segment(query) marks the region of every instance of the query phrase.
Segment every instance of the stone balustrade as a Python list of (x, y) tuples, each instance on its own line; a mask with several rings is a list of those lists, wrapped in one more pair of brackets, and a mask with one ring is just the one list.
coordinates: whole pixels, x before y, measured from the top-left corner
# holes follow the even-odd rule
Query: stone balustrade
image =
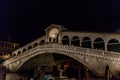
[[(43, 49), (43, 51), (47, 50), (52, 51), (50, 50), (55, 50), (57, 54), (57, 51), (63, 51), (67, 53), (73, 53), (75, 55), (80, 55), (81, 54), (86, 55), (90, 55), (98, 57), (107, 58), (111, 58), (119, 60), (120, 58), (120, 53), (110, 52), (105, 51), (101, 50), (91, 49), (79, 47), (65, 45), (57, 44), (48, 44), (44, 45), (39, 45), (31, 49), (19, 54), (15, 56), (14, 56), (11, 58), (5, 61), (4, 63), (16, 61), (15, 60), (21, 59), (20, 58), (32, 53), (38, 51), (42, 51)], [(16, 52), (18, 52), (17, 49)]]
[[(104, 74), (104, 70), (106, 65), (109, 65), (111, 67), (111, 71), (115, 76), (120, 69), (119, 65), (120, 63), (120, 54), (118, 53), (112, 52), (102, 51), (104, 50), (91, 49), (79, 47), (65, 45), (57, 44), (46, 44), (44, 45), (39, 45), (26, 51), (19, 54), (9, 59), (4, 62), (3, 63), (4, 66), (14, 72), (18, 70), (25, 62), (34, 57), (41, 54), (48, 53), (48, 54), (55, 53), (62, 54), (70, 57), (78, 61), (84, 65), (86, 65), (90, 69), (98, 73), (103, 76)], [(14, 51), (14, 53), (19, 51), (19, 50), (23, 50), (22, 49), (18, 49), (18, 50)]]

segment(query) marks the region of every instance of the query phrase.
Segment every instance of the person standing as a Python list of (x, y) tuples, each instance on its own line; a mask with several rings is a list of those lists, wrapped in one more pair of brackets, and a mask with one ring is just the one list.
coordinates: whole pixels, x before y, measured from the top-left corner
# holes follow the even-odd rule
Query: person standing
[(57, 67), (58, 66), (54, 66), (52, 70), (52, 75), (55, 79), (56, 80), (60, 80), (59, 71)]

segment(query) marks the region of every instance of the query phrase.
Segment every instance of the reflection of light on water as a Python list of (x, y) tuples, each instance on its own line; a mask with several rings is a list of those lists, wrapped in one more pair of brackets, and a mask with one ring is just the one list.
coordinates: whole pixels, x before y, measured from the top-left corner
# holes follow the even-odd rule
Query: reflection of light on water
[(70, 66), (66, 64), (67, 65), (64, 65), (65, 70), (66, 68)]

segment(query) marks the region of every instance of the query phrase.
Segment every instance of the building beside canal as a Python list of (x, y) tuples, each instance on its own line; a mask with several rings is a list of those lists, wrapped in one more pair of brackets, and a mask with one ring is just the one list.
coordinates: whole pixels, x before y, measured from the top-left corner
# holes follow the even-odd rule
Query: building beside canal
[(19, 44), (8, 41), (0, 41), (0, 80), (4, 79), (5, 73), (7, 70), (2, 64), (2, 62), (10, 58), (11, 58), (12, 52), (21, 46)]
[(7, 41), (0, 41), (0, 59), (5, 60), (9, 58), (11, 57), (9, 56), (11, 56), (13, 51), (21, 46), (20, 45), (20, 44), (15, 43)]

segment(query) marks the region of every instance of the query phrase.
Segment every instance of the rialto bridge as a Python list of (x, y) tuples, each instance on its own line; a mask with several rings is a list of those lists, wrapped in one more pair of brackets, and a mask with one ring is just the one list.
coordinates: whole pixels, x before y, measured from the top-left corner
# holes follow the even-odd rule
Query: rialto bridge
[(17, 72), (25, 70), (29, 70), (33, 68), (34, 67), (42, 65), (42, 64), (52, 66), (62, 62), (62, 60), (60, 61), (54, 61), (53, 56), (50, 54), (58, 54), (66, 56), (71, 58), (77, 61), (85, 66), (94, 73), (98, 75), (99, 76), (104, 76), (106, 67), (107, 64), (109, 67), (109, 69), (112, 75), (117, 76), (119, 75), (120, 67), (120, 42), (120, 34), (118, 33), (104, 33), (86, 32), (76, 32), (68, 30), (62, 26), (60, 25), (53, 24), (49, 26), (49, 27), (45, 29), (46, 34), (43, 36), (16, 50), (12, 53), (12, 57), (4, 62), (3, 61), (3, 65), (11, 71), (13, 72)]

